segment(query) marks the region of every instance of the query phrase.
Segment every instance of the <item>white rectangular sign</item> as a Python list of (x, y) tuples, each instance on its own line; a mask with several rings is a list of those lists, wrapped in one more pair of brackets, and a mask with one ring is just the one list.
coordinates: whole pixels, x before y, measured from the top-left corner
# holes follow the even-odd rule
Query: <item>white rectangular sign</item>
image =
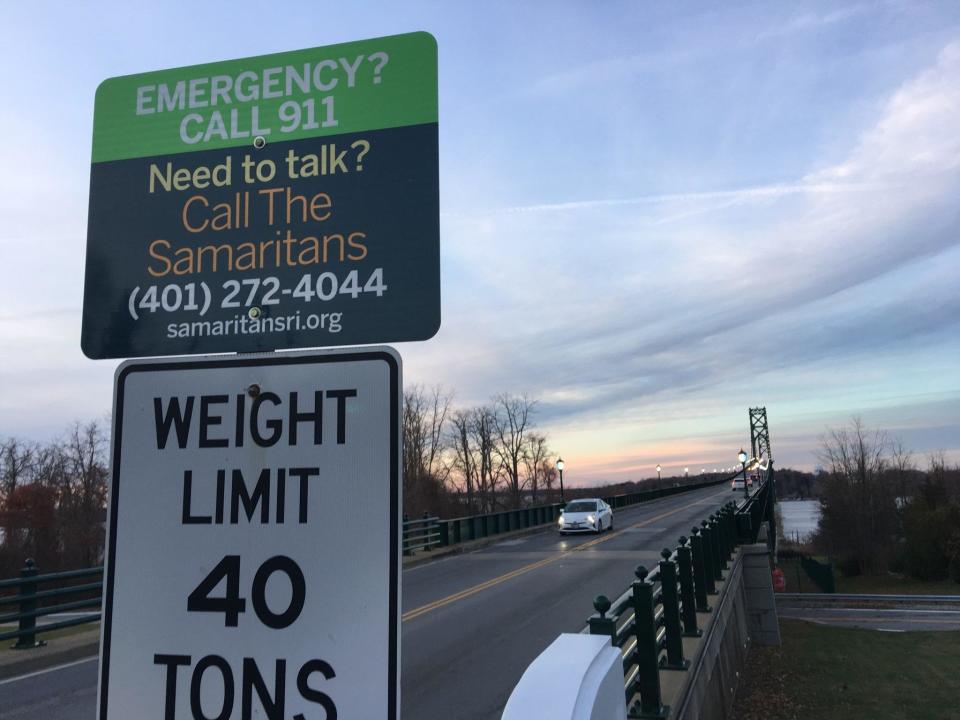
[(397, 720), (399, 687), (399, 563), (401, 362), (392, 348), (128, 362), (118, 367), (115, 386), (111, 492), (98, 703), (99, 720), (142, 718), (304, 720), (342, 718)]

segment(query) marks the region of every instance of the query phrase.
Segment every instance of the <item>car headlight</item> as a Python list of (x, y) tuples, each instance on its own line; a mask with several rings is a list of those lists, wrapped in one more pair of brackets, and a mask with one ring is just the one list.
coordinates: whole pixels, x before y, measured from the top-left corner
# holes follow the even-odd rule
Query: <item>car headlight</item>
[(558, 521), (559, 526), (563, 526), (564, 524), (564, 518), (565, 517), (561, 516)]
[(590, 524), (594, 524), (595, 520), (594, 516), (593, 515), (589, 515), (587, 516), (587, 520)]

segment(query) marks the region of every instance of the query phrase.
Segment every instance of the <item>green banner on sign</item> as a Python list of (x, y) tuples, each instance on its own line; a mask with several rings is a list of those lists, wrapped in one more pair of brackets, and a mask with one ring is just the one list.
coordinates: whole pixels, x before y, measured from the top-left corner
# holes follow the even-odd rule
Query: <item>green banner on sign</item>
[(93, 162), (98, 162), (250, 145), (258, 135), (268, 143), (437, 122), (437, 46), (430, 33), (419, 32), (324, 47), (113, 78), (104, 81), (97, 90), (94, 119)]

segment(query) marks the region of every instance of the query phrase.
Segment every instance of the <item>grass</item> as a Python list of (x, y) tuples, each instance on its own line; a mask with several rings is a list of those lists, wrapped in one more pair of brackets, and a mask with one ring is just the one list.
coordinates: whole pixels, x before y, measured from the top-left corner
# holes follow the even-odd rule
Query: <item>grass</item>
[[(85, 632), (89, 632), (94, 630), (98, 631), (100, 627), (100, 623), (90, 623), (61, 629), (37, 635), (39, 640), (43, 640), (50, 644), (58, 638), (63, 638)], [(11, 650), (11, 646), (16, 643), (16, 639), (8, 639), (10, 640), (0, 641), (0, 654), (8, 652), (22, 652)], [(17, 629), (15, 625), (0, 625), (0, 632), (4, 632)]]
[(837, 576), (837, 592), (855, 594), (912, 594), (953, 595), (960, 595), (960, 584), (952, 581), (923, 581), (912, 577), (894, 574), (889, 574), (882, 576), (863, 576), (849, 577)]
[[(891, 573), (880, 576), (865, 576), (845, 577), (835, 571), (836, 592), (840, 593), (859, 594), (960, 595), (960, 583), (949, 581), (928, 582), (907, 576)], [(784, 558), (778, 565), (784, 572), (787, 587), (786, 592), (817, 593), (822, 592), (806, 574), (803, 570), (798, 559)]]
[(780, 624), (783, 645), (777, 648), (752, 646), (734, 706), (734, 717), (738, 720), (788, 720), (812, 718), (831, 720), (919, 718), (935, 720), (960, 718), (960, 677), (956, 669), (960, 664), (960, 632), (923, 632), (893, 633), (823, 626), (798, 620), (781, 619)]

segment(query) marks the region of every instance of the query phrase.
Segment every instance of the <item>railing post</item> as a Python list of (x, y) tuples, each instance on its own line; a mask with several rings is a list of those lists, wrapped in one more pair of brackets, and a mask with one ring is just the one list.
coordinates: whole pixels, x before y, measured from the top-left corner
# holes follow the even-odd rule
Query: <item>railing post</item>
[(712, 548), (714, 555), (714, 560), (715, 580), (723, 580), (723, 570), (725, 567), (722, 556), (721, 542), (722, 544), (721, 532), (717, 521), (716, 514), (709, 515), (709, 523), (714, 541), (712, 544)]
[(769, 487), (769, 491), (771, 495), (768, 507), (768, 518), (770, 529), (768, 537), (772, 539), (771, 548), (775, 549), (776, 540), (778, 536), (777, 532), (775, 506), (777, 501), (776, 484), (772, 463), (769, 467), (769, 472), (766, 474), (765, 483)]
[(682, 630), (681, 626), (676, 565), (671, 559), (672, 553), (670, 549), (666, 548), (661, 551), (662, 559), (659, 563), (659, 574), (662, 592), (662, 600), (664, 611), (664, 624), (666, 632), (667, 663), (665, 667), (677, 670), (688, 670), (689, 662), (684, 659), (682, 643)]
[(727, 506), (727, 530), (730, 534), (730, 541), (732, 544), (731, 552), (737, 552), (737, 547), (740, 543), (740, 539), (737, 533), (737, 508), (735, 504), (729, 503)]
[(727, 570), (729, 566), (730, 549), (731, 545), (727, 530), (722, 508), (712, 516), (719, 539), (720, 537), (719, 548), (719, 561), (721, 569)]
[[(712, 583), (712, 576), (708, 574), (704, 546), (704, 541), (699, 527), (694, 526), (691, 531), (692, 535), (691, 542), (693, 559), (694, 579), (697, 608), (698, 612), (711, 612), (712, 608), (708, 604), (707, 596), (711, 591)], [(715, 587), (711, 592), (715, 593)]]
[(677, 565), (680, 583), (681, 607), (681, 612), (684, 628), (684, 636), (691, 637), (699, 637), (703, 634), (698, 627), (696, 614), (697, 610), (694, 586), (693, 566), (691, 549), (685, 536), (680, 536), (677, 551)]
[[(20, 617), (18, 631), (27, 633), (19, 636), (17, 642), (12, 648), (17, 649), (27, 649), (39, 647), (47, 643), (41, 641), (37, 641), (35, 632), (36, 624), (36, 618), (33, 614), (37, 609), (37, 600), (33, 597), (37, 592), (37, 582), (30, 579), (38, 574), (34, 559), (27, 559), (20, 573), (21, 579), (19, 586), (19, 594), (24, 597), (19, 604)], [(24, 617), (27, 613), (30, 617)]]
[(408, 556), (413, 554), (409, 548), (408, 529), (407, 525), (409, 521), (409, 517), (408, 514), (404, 513), (402, 527), (402, 549), (403, 555)]
[(722, 579), (722, 572), (718, 564), (718, 555), (716, 547), (716, 534), (711, 524), (708, 520), (701, 521), (702, 533), (704, 540), (704, 551), (708, 576), (708, 585), (711, 589), (710, 594), (716, 594), (715, 582)]
[(724, 539), (722, 556), (723, 564), (724, 569), (729, 567), (729, 562), (732, 556), (734, 544), (733, 539), (729, 531), (728, 516), (728, 508), (722, 507), (717, 513), (717, 518), (718, 526)]
[(598, 595), (593, 602), (594, 609), (600, 616), (593, 616), (588, 619), (588, 624), (591, 635), (606, 635), (610, 637), (612, 646), (616, 647), (616, 619), (606, 617), (606, 613), (611, 609), (611, 601), (605, 595)]
[(659, 674), (659, 651), (653, 594), (653, 585), (645, 580), (649, 571), (643, 566), (638, 566), (634, 572), (638, 580), (632, 584), (632, 595), (634, 610), (634, 629), (637, 641), (636, 656), (638, 669), (637, 686), (640, 696), (640, 702), (635, 704), (630, 710), (631, 716), (652, 717), (666, 717), (670, 709), (663, 705)]

